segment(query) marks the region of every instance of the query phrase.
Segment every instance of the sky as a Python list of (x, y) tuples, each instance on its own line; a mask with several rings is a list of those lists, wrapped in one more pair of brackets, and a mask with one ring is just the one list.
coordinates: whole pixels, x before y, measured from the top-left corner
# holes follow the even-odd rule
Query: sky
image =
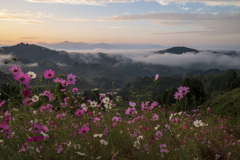
[(56, 43), (64, 41), (94, 43), (146, 43), (157, 44), (165, 46), (182, 46), (208, 48), (213, 48), (240, 49), (240, 0), (146, 0), (0, 0), (0, 44), (5, 45), (14, 45), (21, 42), (30, 43), (38, 43), (42, 42), (49, 43)]

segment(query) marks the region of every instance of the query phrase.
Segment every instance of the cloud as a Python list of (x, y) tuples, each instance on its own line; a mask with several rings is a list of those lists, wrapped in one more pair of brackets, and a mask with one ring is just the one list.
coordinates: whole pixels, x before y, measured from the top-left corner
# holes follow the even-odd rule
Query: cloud
[(178, 34), (200, 34), (198, 33), (203, 34), (210, 34), (214, 32), (211, 30), (203, 30), (205, 31), (199, 30), (191, 30), (189, 31), (185, 31), (173, 32), (169, 32), (155, 33), (152, 35), (163, 35)]
[[(0, 66), (6, 66), (6, 64), (4, 64), (4, 60), (6, 60), (10, 61), (11, 60), (13, 56), (10, 54), (6, 55), (0, 54)], [(0, 47), (0, 51), (3, 51), (2, 47), (1, 49)]]
[(80, 18), (67, 18), (65, 19), (54, 19), (60, 21), (74, 22), (86, 22), (97, 21), (101, 21), (97, 19)]
[[(11, 54), (5, 55), (0, 54), (0, 59), (3, 60), (11, 60), (13, 56)], [(0, 48), (0, 51), (4, 49)]]
[(145, 0), (148, 1), (153, 1), (157, 2), (162, 5), (167, 5), (171, 3), (172, 2), (177, 2), (177, 3), (181, 2), (194, 3), (192, 2), (204, 3), (205, 5), (212, 6), (236, 6), (240, 7), (240, 1), (238, 0)]
[(31, 37), (25, 36), (27, 37), (18, 37), (18, 39), (24, 39), (28, 40), (33, 39), (38, 39), (40, 37)]
[(162, 5), (168, 5), (173, 2), (176, 3), (189, 3), (196, 2), (203, 3), (210, 6), (236, 6), (240, 7), (240, 3), (239, 0), (25, 0), (25, 1), (33, 3), (43, 3), (68, 4), (72, 4), (83, 5), (81, 4), (88, 5), (104, 5), (110, 3), (130, 3), (142, 1), (146, 1), (146, 2), (150, 1), (154, 1)]
[(238, 55), (228, 55), (223, 53), (229, 53), (226, 51), (219, 51), (216, 53), (209, 51), (201, 51), (198, 53), (185, 53), (180, 55), (168, 53), (162, 54), (157, 54), (153, 53), (157, 50), (101, 50), (90, 50), (88, 51), (80, 51), (77, 53), (70, 53), (71, 57), (72, 58), (82, 63), (101, 63), (101, 58), (98, 53), (101, 52), (112, 58), (118, 59), (120, 63), (129, 62), (141, 63), (157, 65), (161, 65), (173, 67), (178, 67), (176, 66), (185, 67), (199, 68), (204, 67), (205, 69), (214, 68), (226, 69), (231, 68), (240, 68), (240, 52), (236, 52)]
[(181, 9), (186, 11), (190, 9), (191, 8), (186, 7), (182, 7)]
[(197, 28), (200, 28), (199, 32), (210, 32), (216, 34), (216, 33), (223, 34), (239, 34), (240, 22), (240, 12), (228, 13), (177, 13), (157, 12), (151, 12), (153, 13), (141, 14), (135, 14), (120, 15), (111, 17), (107, 17), (102, 20), (109, 21), (114, 21), (118, 22), (125, 21), (152, 21), (159, 25), (168, 25), (177, 26), (179, 31), (180, 25), (188, 25), (197, 26)]
[(1, 10), (3, 11), (0, 11), (0, 20), (9, 21), (15, 21), (20, 23), (29, 24), (41, 24), (45, 23), (45, 21), (41, 19), (50, 18), (53, 16), (49, 14), (44, 14), (40, 12), (32, 12), (28, 11), (22, 12), (17, 12), (19, 13), (15, 12), (13, 13), (5, 10)]
[(31, 63), (29, 64), (23, 64), (19, 66), (21, 66), (31, 68), (32, 67), (36, 67), (40, 65), (37, 63)]
[(125, 26), (108, 26), (109, 29), (132, 29), (134, 30), (139, 29), (143, 29), (141, 27), (137, 27)]
[(24, 1), (35, 3), (47, 3), (64, 4), (72, 4), (83, 5), (81, 4), (88, 5), (103, 5), (109, 3), (127, 3), (136, 2), (140, 0), (26, 0)]
[(140, 62), (150, 64), (154, 64), (170, 66), (180, 66), (187, 67), (191, 65), (201, 64), (205, 64), (210, 66), (221, 67), (233, 67), (240, 68), (240, 56), (232, 56), (221, 54), (216, 54), (211, 52), (203, 51), (197, 54), (193, 53), (187, 53), (180, 55), (173, 54), (169, 53), (161, 54), (148, 53), (138, 54), (128, 54), (128, 57), (132, 59), (135, 62)]
[(62, 67), (66, 67), (67, 65), (68, 64), (57, 62), (56, 63), (57, 65)]

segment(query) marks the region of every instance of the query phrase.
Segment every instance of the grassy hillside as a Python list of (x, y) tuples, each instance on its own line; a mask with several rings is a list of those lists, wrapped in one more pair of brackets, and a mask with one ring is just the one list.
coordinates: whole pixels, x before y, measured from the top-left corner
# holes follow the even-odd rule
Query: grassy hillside
[(220, 95), (217, 96), (212, 98), (205, 102), (202, 106), (204, 108), (210, 107), (213, 113), (219, 115), (227, 115), (236, 116), (240, 116), (240, 88), (236, 88), (238, 89), (235, 89), (230, 92), (225, 92), (224, 94)]

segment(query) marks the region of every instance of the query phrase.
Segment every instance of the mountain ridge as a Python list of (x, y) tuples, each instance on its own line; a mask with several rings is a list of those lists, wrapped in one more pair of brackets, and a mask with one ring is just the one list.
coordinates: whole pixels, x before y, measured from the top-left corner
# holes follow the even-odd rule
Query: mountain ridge
[(108, 50), (113, 49), (156, 49), (163, 48), (164, 46), (156, 44), (151, 44), (145, 43), (141, 44), (135, 43), (130, 44), (126, 43), (102, 43), (104, 42), (98, 43), (90, 43), (78, 42), (62, 41), (64, 42), (52, 43), (53, 44), (47, 43), (37, 43), (37, 45), (40, 45), (48, 48), (57, 49), (77, 50), (87, 50), (100, 49), (104, 49)]

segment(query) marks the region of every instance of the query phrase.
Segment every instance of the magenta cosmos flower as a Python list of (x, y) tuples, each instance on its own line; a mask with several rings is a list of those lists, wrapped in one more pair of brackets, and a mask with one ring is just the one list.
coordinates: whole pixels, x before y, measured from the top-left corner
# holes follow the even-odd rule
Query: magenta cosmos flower
[(12, 67), (8, 70), (14, 75), (18, 74), (22, 72), (21, 68), (15, 65), (11, 66)]
[(50, 69), (48, 70), (46, 70), (44, 74), (44, 78), (46, 79), (50, 79), (54, 78), (55, 74), (55, 72)]
[(68, 83), (69, 84), (75, 84), (76, 80), (76, 76), (71, 73), (70, 74), (69, 73), (67, 77)]
[(79, 134), (83, 135), (87, 134), (90, 128), (85, 124), (86, 125), (82, 125), (84, 126), (80, 129), (78, 131)]
[(42, 130), (42, 125), (40, 123), (36, 122), (32, 127), (33, 132), (36, 134), (40, 133)]
[(29, 83), (30, 83), (31, 78), (28, 74), (24, 74), (23, 72), (18, 73), (20, 74), (15, 74), (15, 75), (14, 79), (18, 81), (22, 84), (27, 85)]
[(76, 93), (78, 91), (78, 87), (77, 89), (76, 87), (72, 89), (72, 92)]
[(78, 109), (75, 113), (76, 116), (82, 116), (84, 114), (84, 110), (80, 110)]

